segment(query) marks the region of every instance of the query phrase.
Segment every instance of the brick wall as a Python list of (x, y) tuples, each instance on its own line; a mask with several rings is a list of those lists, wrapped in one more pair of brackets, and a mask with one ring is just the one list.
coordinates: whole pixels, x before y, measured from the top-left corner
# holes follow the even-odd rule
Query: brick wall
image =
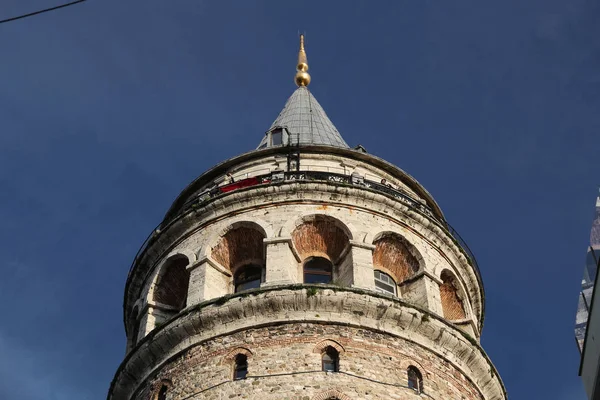
[(389, 271), (398, 284), (409, 278), (419, 270), (419, 263), (415, 256), (411, 254), (404, 239), (397, 235), (386, 235), (374, 243), (375, 247), (373, 255), (373, 264), (375, 269), (380, 269), (385, 272)]
[(189, 262), (186, 257), (177, 257), (170, 261), (164, 266), (161, 274), (158, 279), (156, 287), (153, 296), (153, 300), (158, 303), (181, 309), (185, 306), (189, 282), (189, 274), (186, 269)]
[(440, 294), (444, 317), (450, 320), (460, 320), (466, 318), (463, 302), (459, 295), (454, 276), (447, 271), (444, 271), (441, 277), (443, 282), (440, 286)]
[[(407, 399), (430, 398), (437, 400), (467, 400), (484, 398), (463, 374), (437, 355), (413, 343), (378, 332), (336, 325), (301, 323), (245, 330), (225, 337), (215, 338), (191, 349), (161, 368), (136, 399), (147, 400), (151, 392), (165, 380), (172, 383), (167, 399), (228, 399), (243, 398), (267, 400), (276, 399), (305, 400), (319, 399), (323, 393), (336, 393), (349, 399)], [(340, 352), (339, 373), (321, 372), (321, 351), (324, 339), (331, 340)], [(248, 376), (245, 380), (233, 381), (233, 360), (236, 353), (246, 354), (248, 358)], [(407, 386), (407, 369), (410, 365), (418, 368), (423, 377), (424, 393), (420, 396)]]

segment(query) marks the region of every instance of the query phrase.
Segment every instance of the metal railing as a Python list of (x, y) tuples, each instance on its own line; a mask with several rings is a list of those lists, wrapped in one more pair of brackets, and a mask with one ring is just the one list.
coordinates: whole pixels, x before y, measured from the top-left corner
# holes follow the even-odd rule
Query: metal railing
[(245, 179), (222, 186), (213, 186), (193, 195), (178, 211), (161, 222), (146, 239), (138, 251), (130, 269), (129, 274), (130, 276), (140, 256), (158, 234), (184, 215), (193, 210), (198, 210), (217, 197), (224, 196), (229, 192), (249, 187), (267, 185), (293, 181), (302, 182), (330, 182), (336, 184), (367, 188), (393, 197), (411, 209), (425, 216), (449, 233), (464, 252), (479, 276), (480, 272), (475, 256), (466, 243), (455, 229), (442, 218), (436, 215), (431, 208), (422, 202), (413, 198), (407, 193), (384, 184), (368, 180), (361, 176), (349, 175), (320, 171), (274, 171), (274, 172)]

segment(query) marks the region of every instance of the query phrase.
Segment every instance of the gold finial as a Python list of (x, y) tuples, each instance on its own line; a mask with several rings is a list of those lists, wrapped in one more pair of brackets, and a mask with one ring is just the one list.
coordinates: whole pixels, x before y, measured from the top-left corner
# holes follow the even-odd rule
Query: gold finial
[(304, 47), (304, 35), (300, 35), (300, 48), (298, 57), (297, 72), (295, 76), (295, 81), (298, 86), (308, 86), (311, 80), (311, 78), (307, 71), (309, 68), (307, 63), (307, 59)]

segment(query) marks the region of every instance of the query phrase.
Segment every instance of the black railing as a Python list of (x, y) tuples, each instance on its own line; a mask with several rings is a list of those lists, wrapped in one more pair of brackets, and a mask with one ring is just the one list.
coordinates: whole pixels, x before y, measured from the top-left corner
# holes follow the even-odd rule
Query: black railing
[(144, 242), (135, 257), (129, 272), (131, 274), (140, 256), (158, 234), (184, 215), (193, 210), (199, 210), (213, 199), (229, 192), (249, 187), (295, 181), (304, 182), (313, 181), (355, 186), (367, 188), (393, 197), (411, 209), (418, 212), (433, 221), (440, 227), (449, 233), (466, 254), (472, 265), (480, 277), (480, 271), (475, 256), (457, 231), (442, 218), (434, 213), (426, 204), (413, 198), (407, 193), (384, 184), (368, 180), (361, 176), (349, 175), (320, 171), (294, 171), (288, 172), (276, 171), (271, 173), (241, 180), (236, 182), (220, 186), (213, 186), (195, 194), (174, 214), (169, 216), (156, 227)]

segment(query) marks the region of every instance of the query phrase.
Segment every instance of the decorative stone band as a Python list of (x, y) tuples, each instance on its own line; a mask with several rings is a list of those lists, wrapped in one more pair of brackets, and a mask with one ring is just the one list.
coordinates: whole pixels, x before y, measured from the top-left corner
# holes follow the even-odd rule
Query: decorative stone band
[(336, 324), (381, 332), (416, 344), (450, 363), (468, 378), (485, 400), (506, 400), (506, 391), (496, 369), (476, 340), (458, 329), (454, 325), (427, 311), (399, 300), (358, 289), (334, 287), (327, 285), (288, 285), (254, 290), (230, 295), (196, 305), (185, 310), (141, 340), (135, 349), (129, 353), (119, 368), (111, 384), (108, 400), (130, 399), (142, 387), (167, 363), (191, 348), (213, 338), (249, 329), (285, 323), (302, 323), (306, 322)]

